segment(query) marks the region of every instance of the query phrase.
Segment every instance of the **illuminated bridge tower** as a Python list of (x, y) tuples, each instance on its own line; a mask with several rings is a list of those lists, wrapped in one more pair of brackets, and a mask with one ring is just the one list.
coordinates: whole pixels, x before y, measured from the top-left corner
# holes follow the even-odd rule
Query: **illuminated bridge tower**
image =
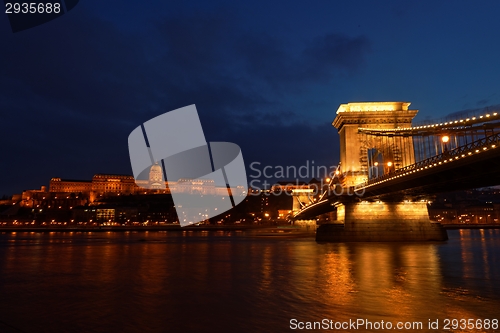
[[(415, 163), (415, 154), (411, 136), (382, 136), (364, 134), (359, 128), (380, 130), (411, 127), (411, 122), (418, 110), (408, 110), (410, 103), (402, 102), (369, 102), (341, 104), (332, 125), (337, 128), (340, 136), (340, 155), (342, 178), (342, 185), (344, 189), (361, 184), (370, 179), (379, 177)], [(447, 240), (447, 234), (440, 224), (431, 222), (429, 218), (426, 201), (400, 195), (389, 197), (374, 197), (366, 199), (346, 195), (339, 196), (328, 203), (336, 208), (336, 221), (318, 226), (316, 240), (337, 242), (354, 241), (410, 241)]]
[(337, 111), (337, 115), (332, 124), (338, 130), (340, 137), (340, 153), (341, 169), (344, 176), (344, 186), (354, 186), (370, 179), (414, 163), (415, 160), (412, 137), (395, 137), (369, 136), (358, 132), (358, 128), (382, 129), (411, 127), (411, 123), (418, 111), (408, 109), (410, 103), (404, 102), (360, 102), (354, 103), (341, 104)]

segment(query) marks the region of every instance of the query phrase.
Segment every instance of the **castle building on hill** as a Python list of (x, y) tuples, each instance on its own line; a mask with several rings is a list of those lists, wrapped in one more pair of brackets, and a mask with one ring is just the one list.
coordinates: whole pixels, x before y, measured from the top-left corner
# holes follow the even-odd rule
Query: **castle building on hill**
[[(28, 190), (23, 192), (20, 205), (24, 207), (37, 208), (41, 209), (45, 207), (49, 208), (54, 207), (59, 207), (69, 209), (77, 206), (91, 204), (101, 198), (113, 196), (136, 194), (159, 194), (182, 193), (214, 195), (227, 195), (228, 188), (224, 186), (217, 186), (213, 180), (207, 179), (180, 179), (177, 181), (164, 181), (163, 176), (162, 167), (156, 162), (150, 169), (148, 179), (136, 180), (130, 175), (104, 174), (95, 174), (91, 180), (83, 180), (65, 179), (56, 177), (51, 179), (48, 190), (45, 186), (38, 190)], [(242, 187), (230, 189), (233, 195), (246, 195), (246, 189)]]

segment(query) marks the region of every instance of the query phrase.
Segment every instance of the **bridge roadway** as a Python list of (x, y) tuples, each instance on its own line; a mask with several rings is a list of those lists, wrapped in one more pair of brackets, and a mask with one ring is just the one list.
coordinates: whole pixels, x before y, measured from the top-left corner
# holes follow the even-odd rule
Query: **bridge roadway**
[(328, 195), (316, 203), (307, 206), (294, 216), (294, 220), (308, 219), (334, 210), (336, 203), (354, 200), (357, 198), (370, 199), (378, 198), (386, 200), (396, 199), (401, 200), (405, 197), (415, 197), (443, 192), (491, 186), (500, 184), (500, 132), (444, 153), (397, 170), (393, 172), (350, 188), (344, 188), (341, 195), (332, 194)]

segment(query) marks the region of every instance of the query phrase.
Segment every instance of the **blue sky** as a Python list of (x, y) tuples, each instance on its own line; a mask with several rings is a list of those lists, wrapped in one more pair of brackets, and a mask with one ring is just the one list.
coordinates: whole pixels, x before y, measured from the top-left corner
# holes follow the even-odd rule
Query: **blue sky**
[(314, 160), (316, 165), (335, 165), (338, 161), (338, 136), (331, 124), (339, 104), (357, 101), (409, 101), (419, 112), (416, 121), (441, 117), (460, 110), (499, 106), (500, 3), (496, 1), (472, 2), (461, 1), (437, 3), (430, 1), (409, 2), (335, 1), (256, 1), (246, 2), (224, 1), (107, 1), (82, 0), (74, 9), (56, 20), (22, 32), (12, 33), (5, 14), (0, 15), (0, 39), (2, 43), (0, 78), (0, 113), (2, 121), (2, 159), (0, 163), (0, 194), (10, 194), (48, 184), (51, 177), (90, 179), (94, 173), (114, 173), (131, 174), (127, 143), (128, 134), (141, 123), (162, 113), (191, 104), (196, 104), (208, 141), (228, 141), (240, 144), (246, 164), (257, 161), (264, 165), (299, 166)]

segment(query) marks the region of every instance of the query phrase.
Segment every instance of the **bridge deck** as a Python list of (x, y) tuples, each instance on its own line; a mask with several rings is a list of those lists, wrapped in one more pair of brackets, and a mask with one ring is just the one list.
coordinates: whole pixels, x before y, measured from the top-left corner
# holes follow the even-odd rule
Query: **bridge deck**
[(318, 202), (307, 206), (295, 215), (293, 219), (307, 219), (334, 210), (336, 203), (361, 198), (365, 199), (376, 198), (383, 198), (387, 200), (403, 200), (405, 196), (412, 197), (437, 193), (496, 185), (500, 184), (500, 133), (497, 133), (444, 153), (397, 170), (378, 178), (373, 179), (368, 182), (346, 190), (343, 195), (330, 194), (325, 196)]

